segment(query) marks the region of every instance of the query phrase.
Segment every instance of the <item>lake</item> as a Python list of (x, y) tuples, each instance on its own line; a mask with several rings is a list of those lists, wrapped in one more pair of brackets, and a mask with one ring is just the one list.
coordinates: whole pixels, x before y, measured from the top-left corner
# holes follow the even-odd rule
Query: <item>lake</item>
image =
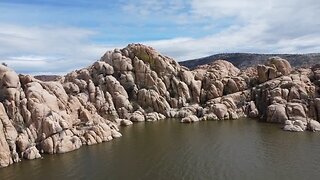
[(0, 169), (0, 180), (27, 179), (33, 180), (42, 179), (46, 180), (79, 179), (153, 179), (243, 179), (320, 179), (320, 134), (310, 132), (294, 133), (282, 131), (278, 124), (270, 124), (248, 119), (243, 119), (231, 121), (208, 121), (189, 124), (182, 124), (177, 120), (169, 119), (151, 123), (136, 123), (132, 126), (121, 128), (122, 137), (113, 141), (91, 146), (84, 146), (78, 150), (66, 154), (46, 155), (41, 159), (28, 161), (24, 160), (20, 163), (14, 164), (6, 168)]

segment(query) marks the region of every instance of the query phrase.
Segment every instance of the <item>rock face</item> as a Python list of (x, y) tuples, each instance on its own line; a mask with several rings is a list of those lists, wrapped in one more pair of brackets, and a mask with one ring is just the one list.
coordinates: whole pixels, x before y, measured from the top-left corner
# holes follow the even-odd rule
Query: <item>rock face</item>
[[(117, 101), (113, 101), (112, 97), (108, 91), (102, 91), (100, 87), (94, 84), (92, 80), (93, 78), (90, 74), (86, 74), (89, 70), (82, 70), (77, 73), (72, 73), (66, 76), (60, 81), (56, 81), (44, 82), (27, 75), (17, 75), (15, 72), (4, 66), (0, 66), (0, 101), (0, 167), (4, 167), (9, 165), (22, 159), (35, 159), (41, 157), (40, 153), (65, 153), (79, 148), (84, 144), (89, 145), (109, 141), (115, 137), (119, 137), (117, 125), (115, 121), (107, 116), (118, 117), (115, 107), (115, 103), (130, 109), (126, 97), (123, 101), (121, 96), (126, 96), (124, 89), (116, 86), (118, 84), (112, 84), (112, 86), (124, 95), (119, 95), (113, 94)], [(108, 74), (112, 73), (112, 67), (107, 64), (95, 63), (90, 70), (96, 74)], [(74, 74), (80, 77), (76, 79), (71, 79)]]
[(289, 131), (320, 130), (320, 112), (319, 87), (320, 72), (318, 68), (294, 70), (286, 60), (278, 58), (272, 58), (264, 65), (260, 65), (256, 68), (249, 68), (242, 71), (223, 59), (210, 64), (200, 66), (191, 71), (180, 65), (171, 58), (161, 55), (152, 48), (139, 44), (131, 44), (124, 48), (106, 52), (99, 61), (88, 67), (70, 73), (62, 77), (57, 81), (48, 81), (44, 82), (28, 75), (18, 75), (10, 69), (0, 65), (0, 167), (4, 167), (23, 159), (31, 159), (40, 158), (42, 153), (64, 153), (78, 149), (84, 145), (91, 145), (104, 142), (120, 137), (118, 126), (128, 126), (135, 122), (156, 121), (168, 118), (178, 118), (185, 123), (191, 123), (204, 120), (233, 120), (243, 117), (259, 118), (264, 121), (285, 124), (283, 129)]

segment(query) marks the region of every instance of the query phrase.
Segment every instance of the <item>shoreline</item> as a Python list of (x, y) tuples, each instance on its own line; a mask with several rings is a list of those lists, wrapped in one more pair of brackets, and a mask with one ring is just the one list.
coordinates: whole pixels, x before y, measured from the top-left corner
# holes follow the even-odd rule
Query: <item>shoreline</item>
[[(228, 171), (231, 177), (254, 175), (254, 177), (269, 177), (281, 177), (289, 171), (294, 171), (289, 176), (293, 179), (307, 174), (315, 178), (319, 173), (316, 168), (318, 163), (317, 148), (320, 144), (318, 140), (319, 134), (310, 132), (294, 133), (286, 132), (279, 129), (280, 124), (265, 123), (254, 120), (245, 119), (230, 121), (211, 121), (188, 124), (183, 124), (176, 120), (168, 120), (151, 123), (136, 123), (132, 126), (119, 129), (124, 136), (116, 140), (91, 146), (87, 146), (69, 153), (57, 155), (45, 155), (43, 160), (29, 161), (0, 169), (0, 173), (4, 179), (23, 179), (20, 177), (39, 179), (46, 177), (50, 179), (128, 179), (145, 179), (167, 177), (175, 179), (184, 174), (186, 178), (191, 177), (216, 177), (212, 173), (223, 176)], [(301, 167), (298, 162), (307, 165)], [(274, 165), (274, 161), (280, 162)]]
[(286, 60), (276, 57), (270, 58), (265, 65), (240, 70), (227, 61), (221, 60), (215, 61), (210, 64), (202, 65), (192, 70), (180, 65), (171, 58), (161, 55), (152, 48), (139, 44), (131, 44), (124, 48), (106, 52), (101, 59), (89, 67), (74, 71), (62, 77), (56, 81), (45, 82), (28, 75), (19, 75), (7, 67), (0, 65), (0, 150), (0, 167), (4, 167), (25, 159), (32, 159), (41, 158), (41, 154), (45, 153), (49, 154), (64, 153), (78, 149), (82, 146), (96, 144), (111, 140), (122, 136), (118, 129), (119, 125), (128, 126), (134, 122), (155, 121), (162, 120), (166, 118), (177, 118), (184, 123), (191, 123), (204, 120), (232, 120), (244, 117), (257, 118), (265, 122), (284, 124), (284, 130), (291, 131), (320, 131), (320, 100), (319, 95), (320, 67), (294, 69)]

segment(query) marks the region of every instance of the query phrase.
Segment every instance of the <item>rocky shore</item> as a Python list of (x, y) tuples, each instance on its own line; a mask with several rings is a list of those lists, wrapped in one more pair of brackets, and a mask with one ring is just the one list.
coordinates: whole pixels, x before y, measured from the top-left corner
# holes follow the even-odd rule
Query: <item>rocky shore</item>
[(240, 70), (227, 61), (219, 60), (209, 64), (199, 66), (192, 71), (185, 67), (181, 66), (173, 59), (160, 54), (152, 48), (139, 44), (131, 44), (123, 49), (116, 49), (105, 53), (102, 58), (91, 66), (72, 72), (55, 81), (44, 82), (28, 75), (19, 75), (7, 67), (0, 65), (0, 167), (5, 167), (22, 159), (31, 159), (40, 158), (42, 153), (52, 154), (69, 152), (77, 149), (84, 145), (90, 145), (112, 140), (121, 136), (118, 127), (131, 125), (132, 122), (155, 121), (167, 118), (176, 118), (185, 123), (209, 120), (219, 120), (238, 119), (242, 117), (256, 118), (266, 122), (283, 124), (283, 129), (289, 131), (320, 131), (320, 100), (319, 96), (320, 76), (320, 65), (315, 65), (311, 68), (293, 68), (286, 60), (276, 57), (268, 59), (267, 64)]

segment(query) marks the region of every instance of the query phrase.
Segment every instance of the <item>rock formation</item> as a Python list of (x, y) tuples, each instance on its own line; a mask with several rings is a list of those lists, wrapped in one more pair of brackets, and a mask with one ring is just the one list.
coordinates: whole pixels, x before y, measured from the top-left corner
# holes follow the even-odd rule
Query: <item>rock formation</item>
[(179, 65), (176, 61), (160, 54), (152, 48), (139, 44), (130, 44), (125, 48), (106, 52), (101, 59), (89, 67), (74, 71), (60, 78), (56, 81), (42, 81), (28, 75), (18, 75), (10, 69), (0, 65), (0, 167), (4, 167), (23, 159), (31, 159), (40, 158), (42, 153), (52, 154), (69, 152), (77, 149), (84, 145), (90, 145), (108, 141), (121, 136), (118, 129), (119, 125), (128, 126), (133, 122), (156, 121), (167, 118), (177, 118), (184, 123), (189, 123), (206, 120), (232, 120), (244, 117), (258, 118), (267, 122), (282, 123), (287, 131), (320, 130), (320, 100), (319, 96), (320, 66), (315, 66), (311, 69), (293, 69), (286, 60), (279, 58), (272, 58), (264, 65), (260, 65), (256, 68), (249, 68), (241, 71), (230, 63), (222, 60), (216, 61), (210, 64), (199, 66), (191, 71), (187, 68)]

